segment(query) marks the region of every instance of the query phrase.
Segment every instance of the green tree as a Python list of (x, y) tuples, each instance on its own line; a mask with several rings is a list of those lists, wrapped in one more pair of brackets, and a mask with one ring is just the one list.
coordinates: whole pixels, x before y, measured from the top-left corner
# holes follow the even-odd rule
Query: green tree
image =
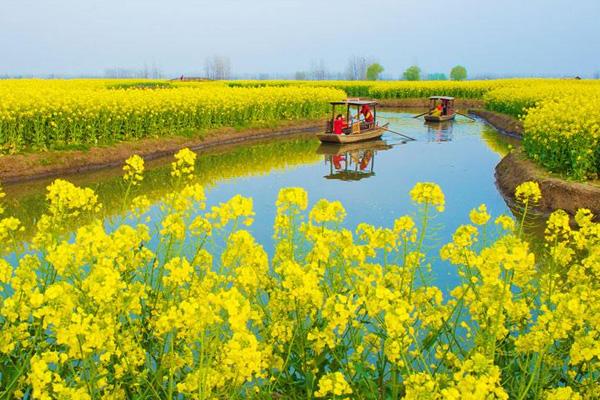
[(369, 65), (367, 69), (366, 75), (367, 79), (373, 81), (378, 79), (380, 74), (384, 71), (384, 68), (378, 63), (374, 63), (370, 65)]
[(467, 72), (466, 68), (460, 65), (458, 65), (451, 69), (450, 76), (451, 80), (460, 81), (465, 80), (467, 77)]
[(295, 74), (295, 79), (298, 80), (307, 80), (307, 73), (304, 71), (297, 71)]
[(403, 77), (405, 80), (412, 81), (416, 81), (420, 80), (421, 70), (418, 66), (414, 65), (405, 70), (407, 71), (403, 72)]

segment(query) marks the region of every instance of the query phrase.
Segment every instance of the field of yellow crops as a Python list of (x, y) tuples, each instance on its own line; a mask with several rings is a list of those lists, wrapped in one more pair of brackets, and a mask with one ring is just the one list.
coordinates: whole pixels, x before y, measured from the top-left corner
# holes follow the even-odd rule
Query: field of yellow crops
[[(597, 399), (600, 395), (600, 227), (586, 209), (575, 216), (578, 228), (572, 229), (567, 215), (560, 210), (550, 215), (545, 233), (547, 249), (537, 259), (523, 233), (523, 224), (506, 215), (492, 216), (483, 204), (469, 212), (470, 223), (458, 227), (451, 242), (439, 247), (439, 256), (457, 271), (460, 281), (454, 289), (431, 286), (431, 263), (424, 251), (438, 245), (428, 232), (431, 220), (446, 210), (443, 190), (434, 183), (417, 183), (409, 193), (419, 217), (399, 216), (385, 228), (362, 223), (350, 231), (342, 225), (347, 213), (341, 203), (319, 199), (309, 211), (309, 196), (302, 188), (281, 189), (275, 203), (274, 254), (271, 258), (246, 228), (254, 222), (253, 200), (238, 195), (205, 211), (205, 194), (195, 175), (195, 154), (185, 148), (175, 156), (168, 182), (172, 187), (156, 208), (149, 210), (150, 200), (138, 190), (144, 181), (144, 161), (135, 155), (126, 162), (123, 179), (127, 189), (123, 200), (131, 211), (109, 232), (102, 219), (102, 205), (93, 191), (58, 179), (47, 188), (48, 209), (39, 219), (30, 247), (20, 247), (21, 221), (8, 215), (0, 218), (0, 251), (12, 256), (0, 259), (0, 398), (65, 399), (181, 398), (398, 399)], [(516, 188), (515, 199), (526, 212), (541, 196), (538, 184), (528, 182)], [(158, 218), (156, 224), (146, 224), (148, 213)], [(80, 227), (73, 236), (70, 228), (74, 222)]]
[(296, 87), (280, 88), (230, 88), (222, 84), (200, 83), (182, 83), (170, 84), (147, 81), (142, 85), (133, 82), (110, 80), (79, 80), (59, 81), (37, 80), (0, 81), (0, 147), (7, 151), (16, 151), (25, 148), (42, 149), (74, 144), (101, 144), (143, 137), (196, 132), (200, 130), (225, 126), (245, 126), (252, 123), (273, 123), (284, 120), (321, 118), (329, 110), (328, 102), (346, 97), (342, 91), (329, 88)]
[(554, 81), (532, 82), (528, 87), (511, 87), (499, 88), (489, 92), (484, 96), (487, 108), (520, 117), (524, 124), (524, 150), (529, 157), (549, 170), (577, 180), (597, 179), (600, 174), (600, 95), (600, 82)]
[(597, 111), (600, 107), (600, 82), (552, 79), (507, 79), (500, 80), (455, 82), (447, 81), (414, 82), (288, 81), (173, 82), (112, 80), (16, 80), (0, 81), (0, 148), (4, 152), (13, 152), (28, 148), (43, 149), (72, 145), (103, 144), (151, 136), (196, 133), (204, 129), (226, 126), (246, 126), (253, 123), (271, 124), (283, 120), (320, 118), (327, 114), (329, 101), (341, 99), (348, 95), (386, 99), (421, 98), (441, 94), (463, 98), (484, 100), (486, 108), (523, 119), (525, 126), (524, 149), (528, 156), (551, 171), (580, 180), (597, 178), (600, 170), (600, 144)]
[(464, 82), (442, 81), (421, 81), (417, 82), (401, 81), (386, 82), (358, 81), (232, 81), (227, 84), (232, 87), (281, 87), (294, 86), (331, 87), (343, 90), (350, 96), (370, 97), (380, 99), (424, 98), (429, 96), (442, 94), (461, 98), (480, 99), (489, 90), (500, 85), (502, 81), (472, 81)]

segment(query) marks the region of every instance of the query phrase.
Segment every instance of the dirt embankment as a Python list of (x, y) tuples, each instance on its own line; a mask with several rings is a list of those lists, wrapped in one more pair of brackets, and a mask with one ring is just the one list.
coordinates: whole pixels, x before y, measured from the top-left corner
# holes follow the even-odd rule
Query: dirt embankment
[(123, 164), (125, 160), (133, 154), (137, 154), (148, 160), (170, 155), (185, 147), (195, 150), (200, 150), (217, 147), (228, 146), (239, 143), (322, 131), (324, 124), (322, 120), (314, 121), (292, 121), (283, 123), (273, 128), (251, 128), (239, 130), (232, 128), (213, 129), (200, 137), (185, 137), (175, 136), (171, 137), (151, 138), (118, 143), (114, 145), (102, 147), (94, 147), (88, 150), (66, 151), (53, 151), (11, 155), (0, 155), (0, 182), (8, 183), (69, 174), (99, 169)]
[(537, 208), (541, 211), (546, 213), (558, 209), (562, 209), (573, 215), (580, 208), (590, 209), (596, 216), (600, 215), (600, 187), (587, 183), (581, 183), (568, 181), (552, 176), (541, 167), (525, 157), (521, 149), (515, 149), (505, 157), (504, 157), (496, 167), (497, 185), (505, 196), (512, 198), (515, 190), (518, 185), (526, 181), (536, 181), (540, 186), (542, 193), (542, 199)]
[[(542, 192), (542, 200), (536, 208), (540, 212), (549, 213), (557, 209), (562, 209), (573, 215), (581, 208), (590, 209), (596, 216), (600, 215), (600, 187), (592, 183), (584, 183), (568, 181), (552, 175), (543, 168), (527, 158), (521, 148), (516, 148), (503, 158), (496, 167), (496, 177), (497, 185), (506, 199), (513, 199), (516, 187), (523, 182), (530, 181), (538, 182)], [(482, 109), (471, 109), (469, 112), (480, 117), (502, 133), (513, 137), (522, 138), (524, 132), (522, 122), (511, 116)]]
[(473, 109), (469, 109), (469, 113), (473, 114), (483, 119), (499, 131), (505, 134), (513, 137), (522, 138), (523, 134), (523, 126), (522, 122), (515, 118), (508, 115), (486, 110), (481, 108), (477, 108)]

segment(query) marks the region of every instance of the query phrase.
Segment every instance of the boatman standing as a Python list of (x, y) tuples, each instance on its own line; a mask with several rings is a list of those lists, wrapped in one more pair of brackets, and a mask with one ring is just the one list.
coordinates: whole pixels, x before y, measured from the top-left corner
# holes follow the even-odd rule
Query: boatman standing
[(374, 117), (372, 111), (371, 113), (370, 107), (366, 104), (364, 105), (363, 105), (360, 111), (359, 115), (362, 115), (364, 118), (365, 122), (370, 123), (371, 123), (374, 121)]

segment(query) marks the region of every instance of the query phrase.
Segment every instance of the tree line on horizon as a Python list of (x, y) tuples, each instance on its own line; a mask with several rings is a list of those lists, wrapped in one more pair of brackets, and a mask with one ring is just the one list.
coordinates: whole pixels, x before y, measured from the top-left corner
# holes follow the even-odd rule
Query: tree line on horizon
[[(329, 79), (338, 80), (366, 80), (373, 81), (381, 79), (385, 68), (376, 60), (360, 56), (353, 56), (349, 58), (345, 72), (341, 73), (329, 73), (326, 69), (323, 59), (312, 63), (309, 71), (299, 71), (295, 73), (294, 80), (325, 80)], [(448, 80), (448, 76), (444, 73), (434, 73), (424, 74), (419, 65), (413, 65), (406, 69), (399, 79), (412, 81), (425, 80)], [(467, 79), (467, 71), (465, 67), (461, 65), (454, 66), (449, 74), (450, 80), (454, 80), (459, 81)], [(393, 80), (393, 77), (389, 76), (384, 78), (388, 80)]]
[[(116, 67), (103, 69), (103, 75), (93, 74), (66, 75), (51, 73), (46, 75), (32, 74), (22, 74), (14, 75), (8, 74), (0, 75), (0, 79), (46, 78), (51, 79), (76, 78), (96, 78), (101, 76), (105, 78), (128, 79), (164, 79), (197, 78), (211, 80), (249, 79), (250, 80), (363, 80), (406, 80), (410, 81), (429, 80), (448, 80), (459, 81), (468, 79), (467, 69), (462, 65), (456, 65), (448, 73), (442, 72), (425, 73), (418, 65), (411, 65), (399, 76), (385, 74), (385, 68), (377, 59), (360, 56), (349, 57), (345, 70), (333, 72), (327, 69), (324, 60), (312, 61), (309, 68), (292, 73), (233, 73), (230, 58), (226, 56), (214, 55), (206, 58), (203, 68), (190, 73), (176, 74), (164, 72), (154, 61), (150, 67), (146, 62), (142, 68), (130, 68)], [(490, 74), (471, 76), (470, 79), (493, 79), (517, 77), (572, 77), (572, 75), (555, 75), (551, 76), (496, 74)], [(600, 79), (600, 70), (587, 75), (590, 79)]]

